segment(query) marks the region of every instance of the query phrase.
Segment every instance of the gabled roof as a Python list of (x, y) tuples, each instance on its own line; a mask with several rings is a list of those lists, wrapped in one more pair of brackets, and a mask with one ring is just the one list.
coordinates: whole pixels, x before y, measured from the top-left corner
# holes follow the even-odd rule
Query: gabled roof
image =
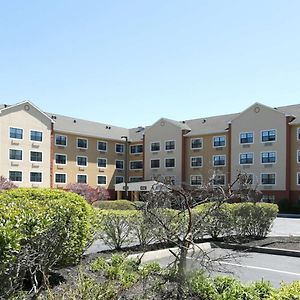
[(275, 108), (275, 109), (280, 111), (286, 114), (287, 115), (293, 116), (296, 118), (289, 124), (299, 124), (300, 122), (300, 104), (296, 104), (294, 105), (284, 106)]
[(159, 123), (164, 122), (169, 123), (176, 127), (177, 127), (182, 130), (186, 130), (190, 131), (192, 129), (184, 122), (186, 121), (181, 122), (174, 120), (166, 118), (160, 118), (160, 119), (156, 121), (153, 125), (149, 126), (146, 127), (146, 131), (150, 129), (155, 125)]

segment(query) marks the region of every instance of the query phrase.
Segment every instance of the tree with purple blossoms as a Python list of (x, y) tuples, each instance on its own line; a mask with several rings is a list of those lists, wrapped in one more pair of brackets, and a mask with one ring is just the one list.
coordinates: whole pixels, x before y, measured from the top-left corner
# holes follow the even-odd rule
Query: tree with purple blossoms
[(0, 191), (14, 189), (12, 188), (17, 188), (17, 187), (13, 182), (6, 178), (2, 176), (0, 176)]

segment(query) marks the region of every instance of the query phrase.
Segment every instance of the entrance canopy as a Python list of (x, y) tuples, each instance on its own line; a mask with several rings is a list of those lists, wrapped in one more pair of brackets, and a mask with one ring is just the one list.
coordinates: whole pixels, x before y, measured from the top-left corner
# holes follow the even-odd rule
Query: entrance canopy
[[(151, 190), (156, 191), (160, 191), (164, 185), (165, 184), (155, 181), (142, 181), (140, 182), (130, 182), (127, 184), (128, 188), (128, 191), (139, 191), (146, 192)], [(124, 183), (115, 184), (115, 191), (125, 191), (125, 183), (123, 182)]]

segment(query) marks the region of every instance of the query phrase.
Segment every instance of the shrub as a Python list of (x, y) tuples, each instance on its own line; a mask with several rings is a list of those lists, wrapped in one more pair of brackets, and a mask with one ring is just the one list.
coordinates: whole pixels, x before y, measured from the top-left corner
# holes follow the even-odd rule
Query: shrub
[(71, 183), (66, 186), (66, 190), (77, 194), (80, 195), (86, 199), (88, 203), (92, 203), (96, 201), (102, 200), (106, 200), (110, 198), (108, 191), (104, 188), (100, 187), (94, 188), (88, 185), (89, 184), (79, 183)]
[(6, 178), (2, 176), (0, 176), (0, 191), (14, 189), (12, 188), (17, 188), (17, 187), (13, 182)]
[(105, 209), (112, 210), (135, 210), (139, 208), (143, 205), (143, 202), (137, 201), (133, 202), (126, 200), (111, 200), (109, 201), (98, 201), (94, 203), (93, 204), (94, 207), (105, 210)]
[(280, 287), (276, 292), (277, 293), (272, 294), (269, 299), (272, 300), (299, 300), (300, 298), (300, 281), (296, 281), (290, 284), (282, 283)]
[(93, 215), (93, 211), (83, 198), (75, 194), (59, 190), (41, 189), (20, 188), (8, 191), (0, 195), (0, 279), (2, 283), (6, 279), (7, 285), (1, 285), (2, 293), (12, 289), (13, 282), (20, 284), (24, 275), (30, 267), (34, 268), (35, 272), (47, 272), (53, 264), (64, 265), (77, 263), (86, 247), (92, 239), (92, 226), (91, 222)]

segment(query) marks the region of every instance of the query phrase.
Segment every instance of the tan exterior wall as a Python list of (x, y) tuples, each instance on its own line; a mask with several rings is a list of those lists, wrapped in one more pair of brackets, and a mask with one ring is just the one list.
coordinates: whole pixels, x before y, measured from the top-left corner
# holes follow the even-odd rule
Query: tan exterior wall
[[(163, 120), (159, 120), (145, 132), (145, 147), (144, 151), (145, 159), (144, 172), (145, 176), (145, 180), (149, 180), (153, 178), (160, 177), (164, 177), (175, 176), (176, 180), (176, 184), (182, 184), (182, 177), (181, 179), (182, 172), (182, 130), (178, 127), (167, 121)], [(175, 158), (175, 168), (165, 168), (165, 158)], [(175, 150), (165, 151), (165, 142), (173, 140), (175, 141)], [(156, 169), (150, 169), (150, 163), (151, 159), (160, 159), (160, 168)], [(151, 152), (151, 142), (160, 142), (160, 151), (155, 152)]]
[[(185, 177), (184, 182), (188, 185), (190, 185), (190, 177), (193, 175), (201, 175), (203, 183), (206, 184), (215, 172), (218, 174), (225, 174), (225, 184), (229, 183), (228, 182), (229, 168), (228, 159), (229, 155), (228, 140), (228, 135), (227, 131), (222, 133), (218, 133), (206, 135), (193, 136), (185, 137), (185, 147), (186, 157), (184, 161), (185, 167)], [(213, 167), (213, 155), (226, 155), (226, 165), (221, 167)], [(225, 136), (226, 142), (225, 147), (213, 148), (213, 136)], [(202, 167), (191, 167), (191, 157), (198, 157), (198, 156), (202, 157)], [(202, 149), (191, 149), (191, 141), (198, 138), (202, 138)]]
[(129, 176), (128, 180), (131, 181), (129, 180), (133, 177), (141, 177), (142, 181), (143, 179), (143, 169), (137, 170), (130, 170), (130, 161), (144, 161), (144, 153), (131, 153), (131, 146), (143, 145), (143, 140), (136, 142), (130, 142), (129, 145), (129, 153), (128, 160), (129, 160), (128, 164)]
[(300, 131), (300, 124), (298, 125), (294, 125), (290, 126), (291, 142), (290, 154), (291, 166), (291, 174), (290, 172), (291, 180), (291, 190), (294, 191), (300, 191), (300, 185), (297, 184), (297, 173), (300, 173), (300, 164), (298, 161), (298, 151), (300, 151), (300, 141), (298, 138), (298, 133), (297, 135), (298, 127)]
[[(254, 105), (241, 114), (237, 118), (232, 121), (231, 128), (231, 152), (231, 165), (232, 179), (234, 179), (239, 171), (247, 172), (254, 175), (254, 180), (258, 182), (259, 184), (258, 188), (261, 190), (274, 191), (286, 190), (286, 161), (287, 153), (286, 140), (287, 136), (286, 125), (286, 118), (284, 114), (277, 111), (261, 105)], [(266, 152), (269, 151), (276, 151), (276, 163), (272, 164), (261, 164), (261, 152)], [(261, 131), (276, 129), (276, 141), (265, 143), (261, 143)], [(261, 173), (276, 173), (276, 184), (272, 186), (265, 185), (261, 185)], [(240, 143), (240, 132), (253, 132), (254, 136), (254, 141), (252, 144), (242, 145)], [(254, 160), (252, 165), (240, 165), (240, 153), (245, 153), (249, 152), (254, 154)]]
[[(106, 176), (106, 184), (102, 185), (98, 185), (108, 189), (114, 189), (115, 179), (116, 176), (123, 176), (125, 181), (125, 153), (115, 153), (115, 144), (123, 144), (125, 150), (125, 144), (121, 141), (114, 141), (98, 138), (73, 135), (60, 132), (54, 132), (54, 140), (56, 135), (63, 135), (67, 136), (67, 146), (65, 147), (54, 145), (54, 156), (53, 160), (54, 168), (54, 181), (53, 186), (56, 187), (61, 188), (65, 187), (65, 184), (57, 183), (55, 181), (55, 174), (58, 173), (67, 174), (67, 179), (66, 183), (77, 183), (77, 174), (87, 175), (87, 183), (91, 186), (95, 187), (98, 186), (97, 181), (97, 176)], [(55, 154), (67, 154), (67, 165), (57, 165), (55, 161)], [(77, 138), (83, 138), (88, 140), (88, 149), (77, 149)], [(88, 165), (85, 167), (77, 165), (77, 156), (84, 156), (88, 157)], [(107, 142), (107, 151), (105, 152), (97, 150), (97, 141), (102, 141)], [(98, 168), (97, 161), (98, 158), (104, 158), (107, 160), (107, 164), (106, 168)], [(124, 170), (116, 170), (116, 160), (124, 160)]]
[[(22, 182), (15, 182), (15, 184), (21, 187), (50, 187), (50, 160), (51, 120), (49, 119), (28, 103), (25, 109), (25, 105), (19, 105), (2, 111), (0, 115), (0, 146), (0, 174), (9, 179), (9, 171), (22, 171)], [(23, 129), (23, 139), (14, 139), (10, 138), (10, 127), (13, 127)], [(22, 161), (9, 159), (9, 149), (15, 149), (22, 150)], [(30, 131), (33, 130), (43, 132), (43, 138), (42, 142), (32, 141), (30, 139)], [(42, 162), (30, 162), (30, 151), (42, 152)], [(30, 172), (42, 172), (42, 183), (30, 182)]]

